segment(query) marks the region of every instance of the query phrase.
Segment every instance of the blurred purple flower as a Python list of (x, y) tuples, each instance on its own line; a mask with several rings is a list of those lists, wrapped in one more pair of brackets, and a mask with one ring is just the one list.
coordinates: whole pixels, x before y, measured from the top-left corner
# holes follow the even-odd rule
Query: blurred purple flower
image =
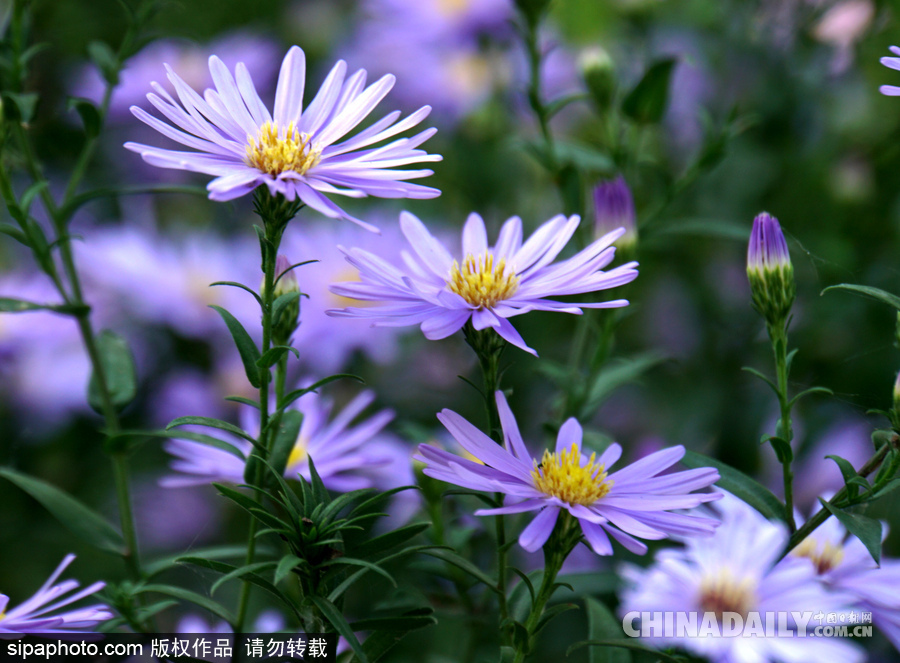
[(579, 217), (556, 216), (538, 228), (523, 245), (521, 220), (514, 216), (504, 223), (495, 246), (489, 248), (484, 220), (475, 212), (469, 216), (462, 233), (462, 261), (456, 261), (442, 243), (431, 234), (420, 220), (406, 211), (400, 215), (400, 226), (414, 252), (403, 252), (403, 264), (396, 266), (369, 252), (357, 248), (343, 249), (349, 263), (360, 270), (361, 283), (334, 285), (330, 289), (338, 295), (369, 302), (384, 302), (379, 306), (347, 308), (328, 312), (334, 316), (366, 318), (377, 326), (402, 326), (418, 324), (427, 338), (433, 340), (445, 338), (460, 330), (471, 318), (475, 330), (492, 328), (508, 342), (535, 355), (507, 318), (536, 310), (542, 310), (581, 314), (581, 308), (612, 308), (628, 305), (626, 300), (575, 303), (563, 302), (550, 298), (600, 291), (630, 282), (637, 276), (636, 263), (627, 263), (606, 272), (601, 270), (613, 260), (615, 250), (611, 245), (625, 230), (615, 231), (599, 239), (571, 258), (551, 265), (578, 227)]
[(624, 178), (620, 175), (614, 179), (601, 182), (593, 188), (594, 208), (594, 237), (601, 237), (619, 228), (625, 228), (625, 232), (616, 242), (617, 247), (633, 246), (637, 239), (637, 222), (633, 195)]
[(207, 491), (197, 490), (185, 490), (174, 492), (160, 487), (158, 483), (144, 480), (133, 487), (132, 506), (140, 540), (143, 548), (150, 550), (183, 550), (210, 541), (218, 534), (223, 521), (221, 500), (217, 499)]
[(430, 155), (416, 148), (435, 133), (435, 128), (375, 148), (367, 149), (419, 124), (431, 110), (427, 105), (398, 123), (399, 112), (393, 112), (347, 140), (337, 142), (356, 128), (374, 109), (393, 87), (395, 77), (389, 74), (367, 87), (365, 69), (346, 77), (347, 64), (340, 60), (332, 69), (315, 98), (303, 112), (306, 64), (304, 51), (294, 45), (284, 59), (279, 76), (273, 113), (261, 102), (246, 66), (237, 64), (235, 77), (218, 56), (210, 57), (209, 68), (217, 89), (198, 95), (168, 66), (169, 78), (178, 93), (178, 102), (156, 83), (148, 99), (176, 127), (158, 119), (136, 106), (131, 108), (136, 117), (164, 135), (196, 151), (175, 151), (129, 142), (125, 147), (140, 154), (150, 165), (204, 173), (216, 177), (207, 185), (212, 200), (225, 201), (240, 197), (265, 184), (273, 195), (280, 194), (289, 200), (297, 199), (329, 218), (346, 218), (366, 227), (373, 228), (348, 214), (323, 194), (363, 197), (368, 195), (387, 198), (432, 198), (440, 195), (438, 190), (404, 181), (433, 174), (430, 169), (404, 170), (396, 167), (441, 159), (440, 155)]
[(595, 453), (588, 458), (581, 453), (582, 428), (574, 418), (567, 420), (559, 430), (555, 452), (545, 451), (541, 461), (532, 458), (519, 432), (518, 425), (501, 391), (496, 397), (505, 444), (501, 447), (457, 413), (445, 409), (437, 417), (461, 446), (479, 462), (475, 462), (427, 444), (420, 445), (416, 459), (426, 463), (425, 475), (473, 490), (499, 492), (516, 501), (495, 509), (479, 509), (474, 515), (497, 515), (536, 511), (537, 515), (519, 536), (519, 544), (526, 550), (532, 552), (542, 547), (549, 537), (563, 508), (577, 519), (590, 547), (599, 555), (610, 555), (613, 551), (608, 534), (633, 553), (644, 554), (648, 547), (634, 537), (656, 540), (672, 535), (695, 536), (713, 533), (717, 521), (708, 518), (669, 512), (673, 510), (689, 509), (718, 498), (719, 494), (690, 492), (712, 485), (720, 477), (714, 468), (701, 468), (658, 476), (684, 456), (684, 447), (678, 446), (656, 453), (611, 474), (606, 470), (621, 457), (622, 448), (614, 442), (597, 458)]
[(112, 618), (113, 614), (106, 605), (96, 604), (60, 612), (59, 609), (97, 592), (105, 586), (105, 582), (97, 582), (73, 594), (69, 594), (79, 587), (77, 580), (67, 580), (56, 584), (57, 579), (75, 558), (74, 554), (68, 554), (47, 580), (32, 597), (14, 608), (9, 608), (9, 597), (0, 592), (0, 639), (7, 637), (3, 634), (63, 633), (91, 631), (100, 623)]
[[(699, 623), (706, 613), (713, 613), (721, 625), (725, 613), (737, 613), (747, 625), (749, 614), (805, 612), (813, 613), (844, 612), (850, 603), (846, 595), (826, 591), (810, 565), (791, 557), (778, 561), (788, 538), (787, 528), (781, 523), (768, 521), (760, 513), (730, 494), (726, 494), (714, 507), (722, 522), (712, 538), (685, 538), (683, 549), (666, 549), (658, 553), (649, 568), (625, 567), (622, 574), (630, 585), (621, 596), (620, 613), (642, 612), (697, 613)], [(657, 645), (681, 647), (714, 663), (736, 663), (740, 661), (791, 663), (832, 660), (847, 663), (862, 662), (865, 658), (862, 650), (837, 638), (757, 637), (658, 637), (649, 638)]]
[[(297, 441), (288, 459), (284, 474), (286, 478), (296, 479), (298, 475), (309, 481), (310, 477), (308, 459), (312, 457), (319, 475), (327, 488), (340, 492), (373, 487), (380, 484), (381, 473), (378, 469), (390, 466), (394, 461), (393, 453), (384, 446), (374, 443), (383, 434), (382, 430), (394, 416), (391, 410), (383, 410), (351, 426), (351, 422), (375, 399), (374, 393), (367, 391), (360, 394), (332, 417), (332, 401), (311, 392), (297, 400), (294, 408), (304, 415)], [(243, 482), (245, 464), (241, 459), (223, 450), (184, 440), (171, 440), (165, 444), (165, 449), (175, 457), (170, 466), (177, 473), (163, 478), (161, 484), (168, 487), (175, 487), (207, 484), (214, 481)], [(247, 440), (236, 439), (231, 443), (247, 457), (253, 448)], [(253, 431), (259, 427), (248, 407), (243, 425), (244, 430)]]

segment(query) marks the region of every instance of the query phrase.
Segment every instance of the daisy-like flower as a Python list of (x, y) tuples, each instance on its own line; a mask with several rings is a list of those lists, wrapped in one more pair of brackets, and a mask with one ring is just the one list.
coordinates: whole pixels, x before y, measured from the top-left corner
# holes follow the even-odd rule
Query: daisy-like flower
[(672, 535), (691, 536), (713, 533), (717, 521), (704, 517), (669, 511), (687, 509), (721, 497), (714, 493), (698, 494), (691, 491), (710, 486), (720, 477), (714, 468), (701, 468), (661, 475), (684, 455), (684, 447), (678, 446), (659, 451), (613, 473), (608, 471), (621, 455), (621, 446), (613, 442), (598, 458), (595, 453), (588, 457), (581, 452), (582, 428), (574, 418), (567, 420), (559, 430), (555, 452), (545, 451), (540, 461), (532, 458), (525, 445), (514, 417), (502, 393), (497, 391), (496, 400), (504, 436), (504, 447), (500, 446), (457, 413), (444, 409), (437, 417), (465, 451), (481, 463), (472, 461), (427, 444), (420, 445), (417, 459), (425, 463), (424, 474), (469, 489), (505, 493), (508, 503), (501, 508), (476, 510), (475, 515), (483, 516), (537, 511), (537, 515), (519, 536), (519, 544), (530, 553), (541, 548), (550, 536), (562, 509), (579, 520), (587, 544), (599, 555), (611, 555), (613, 550), (607, 533), (632, 552), (644, 554), (648, 547), (634, 537), (656, 540)]
[(64, 633), (90, 630), (100, 623), (112, 618), (113, 614), (106, 605), (98, 604), (58, 612), (59, 609), (97, 592), (105, 586), (105, 582), (97, 582), (72, 594), (68, 593), (79, 588), (79, 583), (75, 580), (67, 580), (56, 584), (57, 579), (75, 558), (74, 554), (68, 554), (35, 594), (23, 603), (13, 608), (8, 608), (9, 597), (0, 592), (0, 638), (8, 637), (13, 634), (50, 633)]
[[(897, 57), (882, 57), (880, 62), (884, 65), (895, 70), (900, 70), (900, 47), (896, 46), (891, 46), (890, 49)], [(887, 96), (900, 96), (900, 87), (896, 86), (884, 85), (879, 88), (881, 93)]]
[(599, 291), (630, 282), (637, 276), (636, 263), (631, 262), (606, 272), (601, 270), (613, 260), (615, 249), (612, 245), (626, 230), (621, 229), (608, 233), (571, 258), (551, 265), (566, 245), (579, 224), (579, 217), (556, 216), (542, 225), (523, 243), (521, 219), (513, 216), (502, 225), (497, 243), (489, 248), (485, 223), (475, 212), (469, 216), (462, 233), (462, 259), (456, 261), (442, 243), (429, 232), (420, 220), (407, 211), (400, 215), (401, 229), (413, 250), (402, 252), (403, 265), (394, 265), (373, 254), (358, 248), (341, 249), (350, 263), (359, 270), (360, 283), (333, 284), (331, 291), (341, 296), (369, 302), (385, 302), (382, 306), (354, 307), (328, 312), (336, 316), (368, 318), (377, 326), (402, 326), (419, 324), (427, 339), (442, 339), (461, 329), (470, 318), (476, 330), (492, 328), (507, 341), (528, 352), (535, 354), (507, 319), (536, 309), (581, 314), (583, 308), (613, 308), (628, 305), (627, 299), (595, 303), (575, 303), (556, 301), (555, 297)]
[[(331, 490), (345, 492), (384, 484), (378, 470), (391, 465), (395, 455), (384, 444), (382, 430), (395, 416), (391, 410), (384, 410), (351, 426), (351, 423), (374, 399), (374, 392), (366, 391), (360, 394), (330, 420), (333, 402), (314, 393), (306, 394), (297, 401), (295, 407), (304, 415), (297, 441), (289, 456), (284, 474), (286, 478), (295, 479), (300, 475), (309, 482), (311, 478), (308, 461), (311, 456), (325, 486)], [(162, 478), (162, 485), (173, 487), (207, 484), (216, 481), (243, 483), (245, 465), (242, 460), (224, 450), (185, 440), (170, 440), (164, 448), (176, 458), (170, 467), (180, 474)], [(247, 440), (236, 440), (231, 443), (248, 457), (253, 447)], [(252, 414), (247, 414), (243, 422), (245, 431), (258, 428), (258, 421), (251, 420)]]
[(210, 199), (224, 201), (240, 197), (265, 184), (273, 195), (280, 194), (289, 200), (298, 199), (330, 218), (346, 218), (372, 229), (369, 225), (352, 217), (325, 196), (336, 194), (352, 197), (431, 198), (440, 194), (439, 190), (404, 181), (433, 174), (429, 169), (395, 169), (410, 164), (442, 159), (416, 148), (436, 132), (432, 127), (409, 138), (400, 138), (380, 147), (371, 147), (419, 124), (431, 110), (427, 105), (397, 123), (400, 111), (394, 111), (348, 139), (341, 140), (357, 127), (389, 92), (396, 79), (388, 74), (366, 88), (366, 71), (361, 69), (347, 77), (347, 63), (338, 60), (310, 105), (303, 109), (306, 64), (304, 52), (296, 45), (290, 49), (281, 66), (272, 113), (260, 99), (246, 67), (239, 62), (233, 75), (216, 55), (208, 60), (215, 89), (207, 89), (202, 96), (192, 89), (168, 66), (168, 76), (178, 95), (178, 102), (156, 82), (147, 99), (172, 125), (162, 121), (136, 106), (130, 108), (136, 117), (169, 138), (196, 151), (169, 150), (131, 142), (124, 144), (155, 166), (193, 171), (215, 176), (208, 186)]
[[(713, 537), (701, 539), (687, 538), (683, 549), (670, 549), (659, 552), (649, 568), (626, 567), (622, 574), (630, 584), (621, 597), (620, 611), (629, 625), (635, 628), (634, 613), (687, 613), (696, 615), (698, 624), (709, 619), (716, 621), (722, 634), (724, 619), (740, 617), (744, 630), (735, 637), (666, 637), (661, 627), (655, 630), (649, 625), (648, 639), (659, 645), (677, 646), (704, 657), (714, 663), (776, 662), (781, 663), (806, 663), (810, 661), (837, 661), (855, 663), (865, 659), (864, 651), (839, 638), (793, 636), (797, 626), (791, 613), (807, 613), (810, 617), (809, 632), (820, 623), (811, 619), (815, 613), (843, 613), (852, 601), (846, 594), (828, 591), (818, 578), (812, 565), (790, 556), (778, 562), (789, 535), (784, 524), (766, 520), (760, 513), (731, 495), (726, 494), (715, 506), (722, 520)], [(763, 632), (767, 613), (778, 613), (780, 621), (773, 633)]]

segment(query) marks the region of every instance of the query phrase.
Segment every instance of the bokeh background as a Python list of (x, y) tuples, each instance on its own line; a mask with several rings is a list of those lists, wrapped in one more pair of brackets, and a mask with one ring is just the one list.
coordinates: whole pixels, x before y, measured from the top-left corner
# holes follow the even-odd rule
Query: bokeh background
[[(606, 126), (588, 100), (574, 103), (552, 120), (555, 137), (583, 153), (586, 189), (621, 172), (633, 191), (638, 214), (640, 276), (624, 293), (633, 303), (618, 329), (612, 362), (639, 356), (654, 360), (639, 380), (611, 391), (586, 426), (621, 443), (631, 459), (670, 444), (682, 444), (737, 466), (779, 491), (780, 467), (759, 437), (774, 430), (777, 404), (767, 387), (740, 367), (771, 371), (771, 353), (762, 322), (750, 306), (745, 271), (746, 243), (754, 215), (765, 209), (779, 218), (788, 236), (799, 289), (790, 340), (800, 350), (793, 367), (792, 390), (821, 384), (835, 393), (803, 400), (796, 411), (797, 498), (805, 512), (821, 493), (841, 487), (840, 472), (824, 455), (837, 452), (859, 466), (872, 452), (871, 432), (888, 423), (867, 410), (888, 407), (900, 362), (893, 312), (883, 305), (823, 288), (844, 281), (900, 291), (900, 101), (878, 94), (880, 84), (900, 85), (900, 74), (878, 64), (891, 44), (900, 44), (900, 2), (892, 0), (554, 0), (545, 35), (544, 91), (550, 97), (583, 90), (578, 60), (586, 50), (600, 45), (612, 59), (620, 99), (659, 58), (676, 57), (667, 112), (661, 124), (627, 134), (619, 155), (610, 153)], [(327, 292), (326, 284), (355, 278), (335, 246), (361, 246), (390, 255), (398, 250), (397, 212), (409, 208), (456, 246), (465, 215), (477, 209), (495, 232), (508, 216), (521, 215), (529, 231), (564, 208), (556, 188), (525, 147), (538, 133), (524, 97), (527, 69), (523, 47), (512, 26), (512, 0), (329, 0), (253, 3), (232, 0), (188, 0), (164, 4), (152, 22), (155, 37), (124, 72), (89, 180), (95, 186), (204, 182), (187, 174), (157, 171), (120, 146), (127, 140), (163, 142), (130, 115), (128, 105), (143, 104), (150, 80), (164, 81), (164, 61), (195, 87), (205, 87), (209, 54), (247, 64), (264, 99), (270, 99), (281, 58), (291, 44), (303, 46), (309, 62), (308, 88), (316, 87), (337, 57), (377, 75), (392, 72), (399, 80), (378, 114), (430, 104), (437, 134), (426, 147), (444, 157), (427, 183), (444, 193), (433, 201), (351, 201), (347, 209), (382, 228), (382, 237), (303, 211), (287, 231), (284, 251), (292, 261), (321, 260), (297, 271), (305, 301), (296, 342), (305, 355), (293, 367), (295, 381), (345, 370), (360, 375), (377, 394), (377, 406), (396, 410), (390, 434), (411, 446), (436, 434), (435, 412), (447, 406), (480, 423), (480, 397), (456, 376), (478, 380), (477, 365), (461, 337), (428, 343), (416, 329), (373, 329), (354, 321), (329, 319), (323, 310), (348, 304)], [(207, 287), (217, 279), (257, 284), (259, 268), (249, 200), (217, 205), (199, 197), (170, 194), (98, 202), (84, 208), (75, 221), (76, 252), (97, 323), (126, 335), (135, 353), (140, 377), (139, 399), (124, 413), (128, 428), (160, 427), (176, 416), (195, 414), (237, 420), (237, 409), (222, 397), (245, 392), (240, 364), (221, 320), (206, 304), (222, 303), (252, 328), (256, 307), (246, 294)], [(114, 518), (115, 502), (108, 461), (100, 447), (99, 420), (86, 406), (87, 365), (73, 321), (50, 314), (0, 315), (0, 463), (42, 477)], [(36, 3), (33, 39), (50, 45), (35, 58), (31, 84), (42, 96), (31, 130), (51, 181), (63, 181), (82, 141), (78, 117), (65, 109), (68, 95), (96, 98), (100, 83), (86, 56), (93, 39), (117, 43), (124, 24), (116, 1)], [(148, 442), (132, 458), (139, 533), (146, 558), (216, 542), (240, 541), (245, 523), (211, 488), (160, 488), (169, 460), (158, 442)], [(80, 555), (71, 572), (84, 581), (125, 577), (119, 562), (80, 543), (26, 495), (0, 482), (0, 589), (16, 602), (31, 594), (67, 551)], [(566, 362), (576, 319), (547, 312), (518, 317), (517, 326), (541, 360), (510, 348), (504, 385), (514, 390), (513, 406), (534, 448), (541, 448), (558, 403), (557, 388), (541, 370), (542, 362)], [(53, 291), (20, 245), (3, 237), (0, 241), (0, 295), (53, 301)], [(873, 505), (869, 513), (895, 523), (885, 550), (900, 555), (896, 496)], [(553, 631), (547, 655), (584, 633), (577, 617)], [(458, 660), (452, 614), (432, 660)], [(360, 391), (353, 383), (336, 383), (326, 393), (342, 403)], [(609, 562), (587, 558), (584, 569), (609, 569)], [(413, 651), (425, 634), (410, 636), (406, 651)], [(713, 154), (708, 167), (697, 167), (700, 154)]]

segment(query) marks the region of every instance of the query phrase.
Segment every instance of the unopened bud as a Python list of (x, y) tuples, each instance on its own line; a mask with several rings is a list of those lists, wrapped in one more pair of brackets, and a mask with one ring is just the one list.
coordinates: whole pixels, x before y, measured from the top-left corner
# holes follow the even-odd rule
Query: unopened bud
[(894, 384), (893, 393), (893, 408), (896, 414), (900, 415), (900, 374), (899, 372)]
[(595, 187), (593, 192), (594, 198), (595, 215), (594, 234), (598, 238), (619, 228), (625, 228), (625, 233), (615, 243), (622, 253), (632, 255), (636, 247), (638, 238), (634, 200), (630, 189), (621, 175), (613, 180), (602, 182)]
[(747, 256), (747, 272), (751, 290), (753, 307), (764, 317), (768, 323), (774, 326), (784, 325), (795, 298), (795, 285), (792, 265), (786, 241), (777, 219), (763, 211), (754, 220)]
[[(282, 307), (277, 308), (277, 319), (272, 319), (272, 336), (276, 345), (284, 345), (288, 344), (298, 325), (300, 310), (299, 294), (300, 290), (294, 271), (288, 271), (291, 265), (290, 261), (283, 255), (278, 255), (276, 259), (275, 273), (276, 279), (273, 301), (277, 301), (281, 296), (291, 293), (298, 293), (298, 296)], [(265, 280), (260, 287), (261, 294), (265, 294)]]
[(578, 62), (580, 71), (586, 87), (594, 102), (601, 111), (608, 110), (612, 102), (616, 84), (613, 60), (604, 48), (597, 46), (583, 51)]

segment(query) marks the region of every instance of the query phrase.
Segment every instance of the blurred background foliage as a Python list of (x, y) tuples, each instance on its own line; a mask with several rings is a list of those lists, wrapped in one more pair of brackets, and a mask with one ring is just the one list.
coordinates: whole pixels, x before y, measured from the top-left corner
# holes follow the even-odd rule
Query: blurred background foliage
[[(667, 358), (635, 382), (613, 390), (586, 425), (622, 443), (632, 458), (662, 445), (679, 444), (719, 457), (778, 488), (778, 464), (759, 436), (774, 429), (777, 405), (765, 386), (740, 368), (746, 365), (771, 373), (771, 357), (762, 322), (750, 307), (744, 260), (752, 217), (764, 209), (778, 217), (788, 236), (799, 289), (790, 342), (800, 349), (791, 377), (794, 393), (813, 384), (829, 387), (835, 396), (806, 398), (797, 408), (798, 482), (802, 510), (812, 507), (814, 491), (841, 487), (840, 474), (825, 453), (865, 459), (871, 451), (870, 432), (886, 424), (867, 410), (888, 407), (900, 361), (891, 309), (843, 292), (819, 293), (829, 285), (848, 281), (900, 292), (900, 101), (878, 94), (881, 84), (898, 84), (898, 74), (878, 64), (891, 44), (900, 44), (900, 2), (883, 0), (555, 0), (552, 7), (553, 43), (570, 59), (560, 75), (579, 86), (575, 62), (581, 50), (601, 45), (613, 59), (620, 100), (655, 60), (676, 57), (667, 113), (660, 124), (631, 133), (624, 159), (609, 158), (602, 120), (585, 101), (573, 104), (552, 122), (555, 137), (585, 145), (593, 160), (584, 188), (622, 171), (634, 193), (640, 226), (640, 275), (624, 294), (632, 303), (616, 335), (612, 363), (650, 350)], [(467, 213), (477, 209), (496, 232), (504, 218), (518, 213), (530, 230), (563, 208), (557, 189), (521, 143), (537, 134), (524, 99), (522, 76), (515, 73), (472, 110), (457, 118), (433, 117), (439, 132), (427, 149), (445, 156), (427, 183), (444, 191), (435, 201), (353, 201), (352, 212), (394, 225), (398, 209), (410, 209), (456, 238)], [(59, 415), (53, 402), (23, 401), (14, 372), (26, 364), (2, 353), (44, 352), (53, 338), (26, 347), (4, 342), (5, 317), (0, 321), (0, 399), (0, 461), (41, 477), (111, 514), (116, 507), (94, 415), (76, 406)], [(355, 48), (370, 8), (347, 0), (268, 1), (188, 0), (163, 3), (152, 23), (153, 35), (208, 45), (223, 34), (247, 30), (276, 42), (273, 72), (289, 44), (301, 44), (310, 60), (309, 86), (318, 84), (334, 59)], [(28, 85), (42, 97), (29, 129), (51, 174), (69, 169), (81, 141), (80, 126), (64, 105), (87, 64), (87, 45), (96, 39), (116, 44), (124, 25), (117, 1), (35, 2), (34, 41), (49, 44), (34, 60)], [(477, 378), (477, 367), (460, 336), (432, 344), (415, 331), (404, 336), (394, 361), (378, 363), (357, 352), (346, 365), (378, 393), (378, 404), (396, 409), (395, 432), (412, 441), (435, 429), (434, 412), (447, 406), (478, 422), (483, 415), (477, 394), (454, 376)], [(29, 498), (4, 482), (0, 487), (0, 589), (14, 598), (25, 598), (68, 550), (80, 554), (73, 571), (84, 581), (122, 577), (116, 562), (76, 541)], [(150, 442), (133, 456), (142, 545), (167, 553), (215, 540), (240, 540), (244, 520), (206, 490), (170, 493), (155, 487), (168, 462), (158, 443)], [(126, 198), (85, 207), (73, 227), (90, 246), (93, 234), (149, 214), (165, 234), (209, 230), (250, 246), (248, 272), (255, 270), (249, 201), (215, 205), (201, 198), (167, 195), (154, 201)], [(516, 324), (542, 360), (510, 348), (504, 385), (514, 391), (513, 407), (534, 448), (547, 442), (543, 424), (554, 415), (555, 385), (540, 372), (541, 361), (566, 362), (577, 319), (534, 312)], [(216, 363), (232, 351), (226, 336), (188, 337), (162, 321), (141, 339), (142, 393), (124, 415), (128, 427), (150, 427), (166, 375), (187, 367), (212, 380)], [(129, 117), (109, 127), (89, 177), (93, 183), (138, 185), (148, 177), (147, 168), (119, 145), (143, 130)], [(38, 278), (21, 246), (0, 240), (0, 272)], [(886, 551), (900, 554), (896, 494), (872, 506), (871, 513), (894, 523)], [(290, 230), (301, 245), (308, 228), (333, 222), (302, 213)], [(503, 58), (522, 63), (521, 44), (504, 34)], [(580, 639), (577, 619), (544, 642)], [(340, 400), (355, 394), (355, 387), (338, 385), (329, 390)], [(714, 155), (709, 168), (692, 171), (704, 149)], [(33, 324), (69, 326), (70, 321), (42, 315)], [(730, 116), (740, 130), (716, 144)], [(858, 12), (835, 25), (834, 11), (842, 6)], [(453, 641), (453, 620), (448, 618), (441, 637)], [(40, 425), (49, 411), (54, 425)]]

